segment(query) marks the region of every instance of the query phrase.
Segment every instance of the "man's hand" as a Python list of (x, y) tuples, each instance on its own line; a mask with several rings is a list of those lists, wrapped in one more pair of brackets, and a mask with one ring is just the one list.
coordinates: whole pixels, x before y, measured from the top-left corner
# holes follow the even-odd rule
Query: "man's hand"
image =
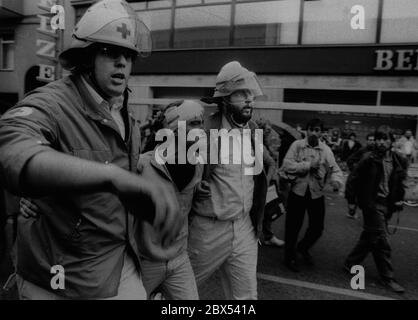
[(112, 166), (112, 177), (111, 181), (114, 191), (120, 198), (122, 202), (128, 209), (128, 210), (139, 218), (149, 221), (156, 229), (161, 237), (161, 243), (165, 246), (172, 242), (177, 236), (181, 228), (183, 221), (179, 217), (179, 205), (175, 193), (165, 185), (157, 181), (147, 181), (142, 177), (129, 172), (116, 166)]
[(330, 183), (332, 187), (334, 192), (338, 192), (340, 190), (341, 186), (340, 182), (334, 180), (333, 179)]
[(197, 185), (196, 189), (196, 193), (197, 197), (208, 198), (211, 196), (211, 192), (209, 183), (207, 181), (203, 180)]
[(34, 203), (32, 203), (30, 199), (25, 198), (21, 198), (20, 201), (20, 211), (21, 215), (25, 218), (37, 218), (40, 213), (40, 210), (38, 206)]
[(310, 163), (310, 169), (311, 171), (315, 171), (319, 169), (320, 167), (320, 160), (318, 159), (312, 159)]
[(403, 205), (404, 205), (403, 201), (399, 201), (394, 203), (395, 211), (402, 211), (403, 209)]

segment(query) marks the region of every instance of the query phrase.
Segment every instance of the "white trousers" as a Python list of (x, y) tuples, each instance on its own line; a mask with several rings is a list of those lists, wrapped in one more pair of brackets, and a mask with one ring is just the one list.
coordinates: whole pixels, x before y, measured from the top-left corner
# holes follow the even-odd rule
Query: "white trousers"
[(257, 270), (258, 246), (251, 220), (248, 215), (233, 221), (220, 221), (196, 215), (192, 217), (189, 228), (189, 256), (195, 275), (198, 288), (218, 269), (221, 271), (221, 279), (226, 299), (231, 300), (257, 300), (257, 280), (256, 276)]

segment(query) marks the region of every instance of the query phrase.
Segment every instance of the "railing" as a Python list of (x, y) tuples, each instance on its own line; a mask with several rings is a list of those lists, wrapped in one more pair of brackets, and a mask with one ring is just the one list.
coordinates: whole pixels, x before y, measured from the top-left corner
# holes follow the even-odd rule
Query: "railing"
[[(326, 111), (341, 112), (358, 113), (381, 114), (404, 115), (418, 116), (418, 107), (392, 106), (380, 106), (358, 105), (328, 104), (320, 103), (322, 104), (308, 103), (292, 103), (273, 101), (260, 101), (255, 103), (255, 109), (276, 110), (293, 110), (316, 111)], [(143, 98), (141, 99), (136, 99), (130, 102), (131, 105), (166, 105), (180, 99), (165, 99)]]

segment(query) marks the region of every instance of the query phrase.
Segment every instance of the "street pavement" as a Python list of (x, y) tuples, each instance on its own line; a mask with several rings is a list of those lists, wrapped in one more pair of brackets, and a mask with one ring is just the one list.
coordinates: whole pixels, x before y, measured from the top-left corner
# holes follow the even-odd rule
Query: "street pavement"
[[(391, 292), (380, 284), (379, 278), (371, 253), (366, 259), (363, 264), (365, 272), (365, 290), (353, 290), (350, 285), (353, 275), (346, 273), (343, 269), (343, 262), (359, 238), (362, 228), (361, 211), (357, 212), (360, 219), (354, 220), (346, 218), (347, 206), (345, 200), (341, 193), (334, 193), (329, 190), (326, 194), (326, 209), (325, 228), (321, 238), (311, 251), (315, 261), (315, 267), (309, 267), (301, 264), (301, 272), (295, 273), (287, 269), (283, 264), (283, 249), (269, 246), (259, 246), (258, 271), (258, 289), (259, 299), (274, 300), (337, 300), (410, 299), (414, 300), (418, 298), (418, 207), (405, 207), (401, 213), (399, 226), (395, 234), (388, 237), (392, 248), (392, 260), (395, 271), (395, 276), (398, 281), (407, 291), (402, 295)], [(223, 299), (222, 289), (219, 283), (219, 275), (215, 274), (205, 285), (201, 293), (201, 299)], [(283, 216), (273, 223), (273, 230), (278, 238), (284, 239), (284, 225), (285, 217)], [(390, 222), (389, 230), (392, 231), (396, 222), (396, 213)], [(303, 236), (307, 223), (307, 215), (299, 238)]]
[[(382, 286), (379, 282), (378, 274), (371, 255), (363, 263), (365, 270), (365, 290), (352, 290), (350, 284), (352, 275), (345, 273), (342, 268), (345, 258), (359, 238), (362, 228), (361, 218), (354, 220), (346, 218), (346, 203), (341, 193), (326, 192), (326, 216), (324, 234), (311, 251), (315, 260), (315, 267), (301, 266), (303, 270), (299, 273), (292, 272), (283, 266), (283, 249), (269, 246), (259, 246), (258, 275), (258, 289), (259, 299), (274, 300), (314, 300), (393, 299), (418, 299), (418, 207), (407, 207), (401, 212), (398, 230), (389, 240), (392, 246), (393, 264), (397, 280), (405, 287), (406, 293), (402, 295), (393, 293)], [(203, 300), (223, 299), (223, 294), (219, 279), (219, 274), (215, 273), (206, 283), (200, 293)], [(280, 239), (284, 239), (284, 225), (285, 217), (283, 216), (273, 223), (273, 230)], [(0, 285), (4, 283), (10, 270), (10, 261), (0, 261)], [(15, 288), (8, 292), (0, 290), (0, 299), (16, 299), (16, 292)], [(396, 225), (396, 214), (390, 223)], [(306, 228), (306, 219), (300, 237)]]

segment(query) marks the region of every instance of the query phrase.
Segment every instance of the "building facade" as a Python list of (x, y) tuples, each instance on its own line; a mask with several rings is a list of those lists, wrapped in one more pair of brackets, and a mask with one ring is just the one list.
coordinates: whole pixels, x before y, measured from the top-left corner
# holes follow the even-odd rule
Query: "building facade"
[[(38, 31), (41, 20), (39, 16), (47, 12), (37, 6), (42, 3), (53, 3), (49, 0), (44, 1), (38, 0), (0, 0), (0, 115), (19, 100), (23, 98), (24, 94), (38, 86), (44, 85), (46, 83), (37, 80), (39, 73), (39, 64), (48, 63), (45, 59), (37, 55), (40, 48), (37, 44), (37, 40), (47, 40), (48, 36), (43, 35)], [(61, 1), (65, 9), (65, 21), (66, 23), (63, 35), (65, 43), (69, 43), (73, 26), (75, 22), (74, 9), (68, 1)], [(55, 56), (59, 53), (57, 49)]]
[(131, 1), (134, 7), (152, 31), (154, 48), (151, 57), (139, 60), (135, 67), (132, 85), (136, 90), (138, 103), (159, 103), (169, 99), (212, 94), (216, 74), (222, 65), (231, 60), (237, 60), (258, 74), (266, 95), (257, 103), (257, 115), (276, 121), (283, 121), (293, 125), (304, 124), (310, 116), (319, 116), (325, 120), (327, 127), (356, 132), (362, 137), (382, 124), (396, 129), (417, 131), (418, 99), (418, 32), (418, 1), (410, 0), (276, 0), (267, 1), (245, 0), (165, 0), (161, 1)]
[[(265, 94), (256, 104), (256, 117), (264, 117), (274, 122), (283, 121), (292, 125), (303, 124), (312, 116), (318, 116), (324, 119), (327, 127), (356, 132), (360, 138), (381, 125), (387, 125), (394, 129), (417, 131), (418, 99), (418, 1), (413, 0), (183, 0), (162, 0), (158, 1), (129, 1), (152, 32), (153, 42), (153, 51), (150, 57), (137, 59), (130, 83), (133, 94), (132, 102), (138, 106), (138, 116), (144, 121), (156, 107), (178, 98), (196, 98), (212, 95), (217, 71), (228, 61), (237, 60), (258, 75)], [(29, 6), (36, 6), (36, 1), (22, 1), (23, 11), (17, 16), (5, 19), (1, 15), (0, 30), (13, 29), (15, 33), (14, 43), (15, 47), (14, 60), (19, 62), (13, 71), (0, 70), (0, 93), (15, 92), (20, 99), (25, 91), (24, 79), (31, 67), (40, 62), (36, 54), (36, 26), (40, 22), (35, 13), (27, 14)], [(66, 30), (65, 45), (69, 45), (69, 35), (75, 23), (94, 1), (71, 0), (66, 2)]]

